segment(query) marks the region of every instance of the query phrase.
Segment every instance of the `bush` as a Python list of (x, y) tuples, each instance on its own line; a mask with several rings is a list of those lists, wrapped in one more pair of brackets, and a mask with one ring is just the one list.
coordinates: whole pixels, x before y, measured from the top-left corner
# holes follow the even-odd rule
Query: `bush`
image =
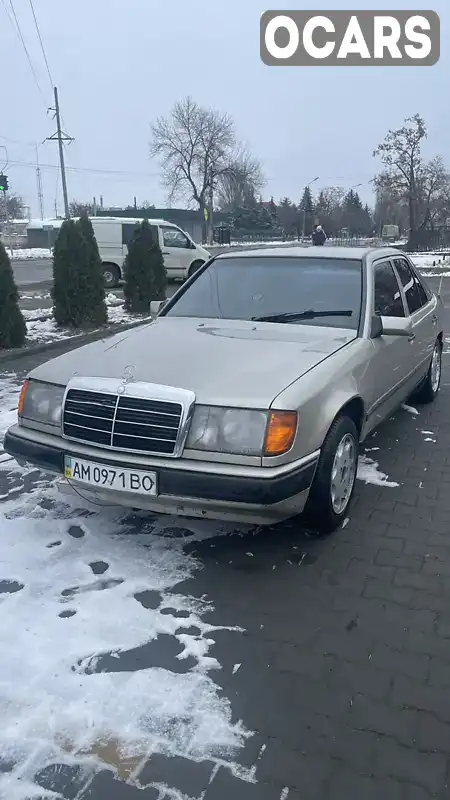
[(87, 244), (74, 220), (68, 219), (63, 222), (54, 245), (53, 258), (53, 286), (52, 290), (53, 308), (53, 315), (57, 324), (61, 325), (79, 327), (84, 323), (84, 307), (87, 291), (87, 274), (88, 252)]
[(88, 294), (86, 298), (87, 302), (85, 306), (85, 321), (95, 325), (101, 325), (106, 323), (108, 318), (105, 300), (105, 292), (103, 272), (103, 268), (93, 227), (91, 222), (86, 214), (82, 214), (77, 224), (82, 235), (86, 242), (88, 251), (87, 280), (87, 286)]
[(19, 307), (18, 300), (19, 296), (12, 269), (10, 260), (4, 246), (0, 240), (0, 348), (10, 349), (11, 348), (22, 347), (25, 341), (27, 332), (25, 320)]
[(124, 267), (125, 277), (124, 293), (126, 310), (135, 313), (148, 313), (151, 300), (162, 300), (166, 299), (167, 276), (162, 253), (158, 243), (153, 237), (152, 230), (148, 222), (144, 220), (141, 224), (136, 226), (132, 239), (129, 245)]
[(85, 325), (100, 325), (107, 321), (106, 308), (104, 301), (104, 290), (99, 290), (98, 275), (98, 265), (94, 265), (93, 244), (88, 242), (83, 234), (81, 225), (73, 220), (69, 219), (63, 222), (54, 246), (53, 259), (53, 287), (52, 291), (53, 305), (53, 314), (57, 325), (77, 327)]

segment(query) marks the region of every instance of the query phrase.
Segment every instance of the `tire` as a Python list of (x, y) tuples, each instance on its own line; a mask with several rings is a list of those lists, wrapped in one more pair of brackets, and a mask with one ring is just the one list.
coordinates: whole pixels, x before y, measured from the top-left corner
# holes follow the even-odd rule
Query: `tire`
[(430, 404), (435, 400), (439, 392), (441, 379), (442, 367), (442, 342), (437, 338), (433, 353), (432, 360), (425, 379), (423, 383), (415, 393), (414, 397), (415, 401), (421, 404)]
[(120, 280), (120, 272), (118, 267), (114, 264), (104, 263), (103, 266), (103, 271), (105, 287), (107, 289), (117, 288)]
[(199, 260), (198, 261), (194, 261), (190, 266), (188, 272), (188, 276), (189, 278), (206, 262)]
[[(319, 535), (326, 535), (335, 531), (343, 522), (349, 507), (355, 486), (359, 452), (359, 435), (354, 421), (343, 413), (335, 419), (324, 441), (314, 479), (309, 494), (304, 514), (306, 523)], [(333, 494), (332, 487), (333, 470), (336, 466), (335, 460), (340, 458), (339, 453), (341, 449), (341, 465), (338, 470), (346, 469), (345, 473), (341, 473), (344, 482), (336, 484), (338, 491)]]

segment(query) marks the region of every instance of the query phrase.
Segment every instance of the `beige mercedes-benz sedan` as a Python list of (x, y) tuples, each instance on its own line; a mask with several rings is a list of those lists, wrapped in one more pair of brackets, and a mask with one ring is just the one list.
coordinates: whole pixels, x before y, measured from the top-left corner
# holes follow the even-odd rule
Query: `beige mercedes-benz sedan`
[(294, 247), (223, 253), (209, 261), (160, 308), (155, 321), (57, 357), (32, 371), (24, 383), (18, 409), (18, 422), (6, 434), (4, 449), (18, 460), (61, 475), (60, 490), (77, 493), (97, 503), (114, 504), (165, 513), (262, 524), (273, 523), (304, 512), (309, 525), (319, 532), (331, 532), (342, 523), (352, 497), (357, 471), (359, 443), (400, 404), (412, 395), (417, 402), (433, 402), (440, 387), (443, 326), (441, 301), (420, 277), (407, 255), (395, 249), (304, 248)]

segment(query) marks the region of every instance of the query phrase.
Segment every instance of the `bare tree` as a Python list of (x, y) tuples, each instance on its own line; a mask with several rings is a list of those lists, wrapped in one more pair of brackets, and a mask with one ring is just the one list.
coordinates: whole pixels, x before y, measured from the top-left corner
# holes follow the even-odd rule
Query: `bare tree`
[(403, 126), (396, 130), (390, 130), (383, 141), (374, 151), (373, 156), (379, 156), (385, 170), (375, 178), (375, 184), (378, 189), (388, 193), (399, 202), (405, 202), (408, 207), (410, 244), (417, 247), (419, 229), (427, 224), (430, 220), (431, 207), (442, 184), (445, 171), (441, 159), (434, 159), (426, 164), (421, 154), (421, 144), (427, 136), (427, 130), (424, 120), (418, 113), (411, 117), (405, 119)]
[(178, 196), (195, 202), (202, 211), (207, 207), (210, 192), (217, 188), (220, 180), (228, 171), (235, 152), (236, 139), (233, 121), (229, 115), (220, 113), (213, 109), (203, 107), (188, 97), (175, 104), (168, 118), (158, 118), (151, 128), (152, 136), (150, 155), (160, 159), (164, 186), (168, 189), (170, 202)]
[(69, 209), (71, 217), (78, 217), (84, 214), (92, 215), (94, 210), (92, 203), (73, 200), (69, 205)]
[[(26, 215), (25, 203), (23, 197), (17, 194), (8, 193), (6, 205), (9, 219), (14, 219), (18, 220), (25, 219)], [(0, 219), (6, 219), (5, 206), (2, 194), (2, 198), (0, 201)]]
[(242, 149), (230, 163), (229, 168), (219, 177), (217, 195), (217, 205), (223, 211), (231, 211), (238, 207), (248, 207), (256, 204), (258, 195), (266, 184), (261, 164), (258, 159), (252, 157), (246, 148)]

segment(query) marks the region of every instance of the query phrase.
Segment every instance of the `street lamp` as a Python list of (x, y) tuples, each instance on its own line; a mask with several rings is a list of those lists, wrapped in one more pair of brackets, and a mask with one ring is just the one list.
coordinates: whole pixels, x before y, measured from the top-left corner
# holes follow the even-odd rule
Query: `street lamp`
[[(302, 241), (305, 237), (306, 217), (306, 213), (305, 206), (303, 206), (303, 216), (302, 237)], [(305, 188), (309, 188), (312, 184), (318, 180), (319, 180), (319, 176), (317, 176), (307, 184)]]

